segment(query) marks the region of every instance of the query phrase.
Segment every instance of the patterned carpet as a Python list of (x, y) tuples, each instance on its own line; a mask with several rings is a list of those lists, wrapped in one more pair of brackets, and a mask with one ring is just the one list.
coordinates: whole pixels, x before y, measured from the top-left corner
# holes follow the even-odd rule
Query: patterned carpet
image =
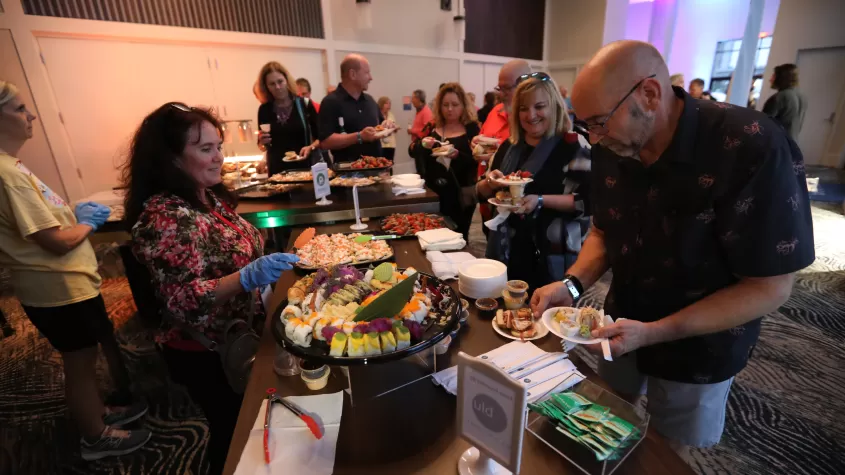
[[(726, 430), (720, 446), (707, 450), (694, 450), (686, 461), (700, 474), (845, 474), (845, 427), (840, 422), (845, 411), (845, 240), (845, 219), (839, 206), (813, 206), (817, 259), (813, 266), (800, 273), (791, 299), (776, 313), (764, 319), (760, 342), (749, 365), (737, 378), (729, 397)], [(132, 455), (91, 463), (82, 463), (78, 453), (78, 435), (65, 410), (60, 357), (30, 324), (14, 298), (0, 296), (0, 306), (17, 333), (0, 341), (0, 475), (58, 474), (200, 474), (207, 432), (205, 420), (180, 386), (171, 383), (149, 337), (151, 331), (134, 315), (135, 309), (125, 278), (108, 278), (103, 285), (103, 293), (138, 392), (146, 397), (151, 409), (143, 424), (155, 433), (146, 447)], [(470, 250), (483, 253), (483, 238), (477, 217), (470, 235)], [(594, 305), (602, 301), (608, 285), (607, 276), (584, 297)], [(103, 390), (108, 389), (108, 376), (103, 359), (97, 368)], [(581, 351), (582, 358), (594, 365), (596, 358)], [(102, 271), (106, 276), (120, 275), (113, 267)]]

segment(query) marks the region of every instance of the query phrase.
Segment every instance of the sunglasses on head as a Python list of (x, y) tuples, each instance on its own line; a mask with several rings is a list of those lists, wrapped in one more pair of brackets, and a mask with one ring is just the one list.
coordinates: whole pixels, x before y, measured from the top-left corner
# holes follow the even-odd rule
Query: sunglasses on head
[(177, 110), (184, 112), (190, 112), (194, 110), (194, 108), (178, 102), (173, 102), (166, 104), (170, 107)]
[(534, 72), (536, 73), (524, 74), (519, 76), (516, 81), (514, 85), (518, 85), (526, 80), (535, 78), (541, 81), (547, 81), (551, 79), (549, 75), (543, 72)]

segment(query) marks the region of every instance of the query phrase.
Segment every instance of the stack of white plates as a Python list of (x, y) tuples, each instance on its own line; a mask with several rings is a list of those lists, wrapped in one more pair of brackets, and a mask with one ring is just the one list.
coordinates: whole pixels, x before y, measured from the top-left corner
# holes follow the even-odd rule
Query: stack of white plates
[(507, 269), (505, 265), (499, 261), (487, 259), (478, 259), (466, 262), (459, 267), (458, 277), (459, 279), (459, 290), (461, 294), (474, 299), (483, 298), (499, 298), (506, 287), (507, 279)]
[(397, 186), (404, 188), (420, 188), (424, 186), (425, 181), (417, 174), (399, 174), (391, 177), (393, 183)]

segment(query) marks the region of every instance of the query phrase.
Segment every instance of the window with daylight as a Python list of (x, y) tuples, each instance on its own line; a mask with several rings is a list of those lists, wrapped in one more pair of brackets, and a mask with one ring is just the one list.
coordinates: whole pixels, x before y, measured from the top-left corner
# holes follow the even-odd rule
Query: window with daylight
[[(742, 38), (717, 42), (709, 89), (716, 99), (725, 101), (729, 83), (737, 64), (739, 53), (742, 43)], [(762, 77), (768, 60), (773, 36), (766, 36), (759, 39), (755, 59), (755, 63), (752, 99), (756, 100), (759, 96), (763, 84)]]

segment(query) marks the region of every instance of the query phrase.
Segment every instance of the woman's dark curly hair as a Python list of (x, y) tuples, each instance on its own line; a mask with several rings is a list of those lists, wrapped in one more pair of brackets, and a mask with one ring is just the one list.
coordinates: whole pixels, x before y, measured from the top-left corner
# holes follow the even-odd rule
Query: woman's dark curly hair
[[(195, 129), (198, 141), (200, 128), (204, 122), (208, 122), (216, 128), (222, 138), (223, 134), (222, 125), (212, 110), (201, 108), (193, 108), (178, 102), (171, 102), (161, 106), (146, 117), (133, 136), (128, 157), (122, 168), (122, 187), (126, 190), (125, 199), (125, 222), (129, 229), (134, 226), (143, 210), (145, 202), (152, 196), (161, 193), (176, 195), (188, 202), (191, 206), (201, 210), (209, 209), (200, 199), (196, 182), (177, 165), (177, 160), (182, 154)], [(213, 193), (233, 208), (236, 203), (236, 197), (221, 183), (210, 188)]]
[(777, 90), (783, 90), (798, 86), (798, 69), (795, 64), (787, 63), (779, 65), (774, 68), (774, 75), (773, 88)]

